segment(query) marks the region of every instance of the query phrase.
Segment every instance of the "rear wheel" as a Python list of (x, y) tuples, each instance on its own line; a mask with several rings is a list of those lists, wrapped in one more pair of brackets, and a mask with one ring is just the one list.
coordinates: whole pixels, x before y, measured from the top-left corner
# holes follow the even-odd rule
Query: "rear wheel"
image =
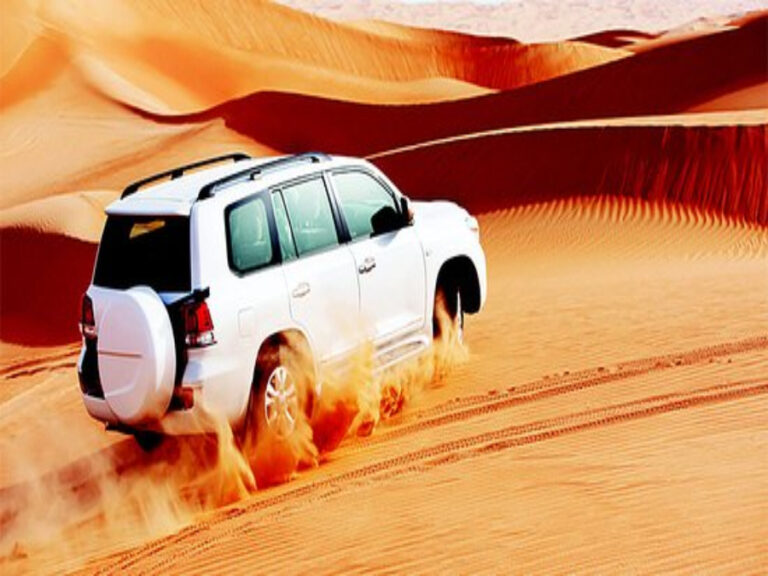
[(261, 439), (269, 437), (277, 441), (288, 439), (296, 432), (303, 411), (309, 417), (312, 409), (312, 369), (309, 357), (303, 346), (281, 343), (270, 346), (260, 354), (250, 398), (244, 433), (246, 440), (255, 445), (257, 438)]
[(279, 363), (269, 371), (269, 375), (260, 387), (261, 391), (259, 411), (267, 430), (280, 439), (288, 438), (296, 430), (296, 421), (299, 417), (299, 394), (297, 380), (290, 368), (282, 363)]
[(312, 407), (313, 370), (308, 356), (301, 345), (295, 346), (282, 342), (271, 345), (260, 353), (250, 397), (249, 406), (241, 439), (242, 448), (254, 474), (257, 486), (264, 486), (281, 483), (288, 480), (295, 470), (303, 463), (309, 463), (316, 455), (306, 451), (306, 438), (311, 439), (311, 430), (305, 416), (309, 417)]
[(149, 431), (134, 431), (133, 435), (136, 442), (143, 451), (148, 453), (153, 451), (161, 445), (165, 437), (160, 433)]

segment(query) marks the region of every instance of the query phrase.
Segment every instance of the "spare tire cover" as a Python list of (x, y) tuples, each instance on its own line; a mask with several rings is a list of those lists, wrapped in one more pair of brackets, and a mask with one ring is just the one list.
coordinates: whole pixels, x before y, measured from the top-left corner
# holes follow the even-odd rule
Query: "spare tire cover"
[(142, 286), (111, 294), (100, 320), (98, 330), (98, 345), (99, 371), (106, 402), (121, 422), (132, 425), (160, 419), (168, 409), (174, 386), (176, 367), (174, 336), (168, 313), (162, 300), (151, 288)]

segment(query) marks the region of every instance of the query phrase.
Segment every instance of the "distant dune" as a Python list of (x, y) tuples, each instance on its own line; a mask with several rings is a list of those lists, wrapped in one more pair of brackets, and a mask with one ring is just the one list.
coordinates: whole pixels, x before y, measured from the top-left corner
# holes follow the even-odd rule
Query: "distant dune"
[[(657, 49), (515, 90), (453, 102), (406, 106), (379, 106), (356, 104), (294, 94), (259, 93), (221, 105), (201, 114), (174, 118), (149, 116), (158, 121), (198, 121), (221, 117), (230, 128), (280, 150), (320, 149), (353, 154), (369, 154), (423, 141), (492, 129), (576, 120), (682, 113), (694, 108), (705, 112), (708, 102), (718, 100), (717, 110), (727, 109), (727, 97), (750, 86), (768, 87), (768, 75), (764, 55), (768, 49), (768, 13), (746, 23), (743, 28), (716, 32), (684, 42), (661, 46)], [(739, 109), (768, 109), (768, 90), (757, 89), (750, 100), (738, 99)]]
[(475, 35), (512, 37), (527, 43), (554, 42), (566, 39), (605, 34), (606, 39), (614, 29), (626, 30), (638, 38), (647, 33), (653, 35), (707, 27), (712, 23), (727, 21), (730, 15), (765, 9), (765, 3), (760, 0), (696, 0), (688, 2), (670, 2), (666, 0), (636, 0), (628, 1), (594, 0), (521, 0), (510, 2), (499, 1), (453, 0), (447, 3), (426, 1), (389, 2), (381, 3), (368, 0), (278, 0), (282, 4), (338, 21), (385, 20), (403, 26), (446, 29)]
[[(27, 48), (12, 48), (20, 61), (2, 81), (3, 105), (14, 102), (42, 87), (62, 64), (69, 61), (101, 91), (117, 100), (154, 112), (173, 114), (195, 112), (256, 91), (273, 90), (363, 102), (398, 103), (449, 100), (496, 90), (511, 89), (624, 57), (628, 54), (593, 44), (573, 43), (528, 46), (509, 39), (478, 38), (459, 34), (380, 26), (359, 26), (328, 22), (269, 2), (219, 2), (214, 13), (206, 2), (190, 3), (182, 10), (173, 2), (161, 1), (138, 5), (115, 1), (94, 3), (88, 11), (87, 26), (80, 12), (55, 4), (41, 6), (36, 15), (48, 28), (42, 38), (23, 38)], [(171, 27), (157, 25), (171, 17), (175, 25)], [(241, 26), (222, 26), (222, 22), (241, 22)], [(41, 75), (30, 74), (35, 69), (46, 71)], [(121, 14), (119, 26), (113, 16)]]

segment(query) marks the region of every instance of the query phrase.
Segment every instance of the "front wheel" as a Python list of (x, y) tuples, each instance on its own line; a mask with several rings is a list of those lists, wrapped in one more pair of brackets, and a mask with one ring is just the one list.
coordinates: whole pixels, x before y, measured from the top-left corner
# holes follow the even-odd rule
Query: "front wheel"
[(433, 336), (435, 340), (440, 340), (455, 339), (459, 344), (463, 344), (464, 340), (464, 313), (462, 305), (461, 294), (458, 286), (450, 285), (445, 286), (441, 285), (436, 289), (433, 318)]

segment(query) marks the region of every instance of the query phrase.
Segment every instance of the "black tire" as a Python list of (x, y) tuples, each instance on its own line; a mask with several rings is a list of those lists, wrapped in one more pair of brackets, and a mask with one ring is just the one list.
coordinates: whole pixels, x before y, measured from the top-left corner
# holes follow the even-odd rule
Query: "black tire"
[(451, 329), (458, 335), (459, 342), (463, 342), (464, 316), (459, 287), (456, 283), (448, 282), (438, 284), (435, 294), (435, 298), (433, 316), (433, 337), (435, 341), (444, 338), (446, 330)]
[[(307, 425), (299, 420), (301, 407), (310, 410), (313, 403), (311, 399), (312, 380), (308, 375), (308, 357), (286, 343), (272, 345), (261, 352), (256, 368), (244, 426), (240, 436), (241, 448), (254, 474), (257, 486), (262, 487), (282, 483), (290, 479), (292, 473), (306, 461), (305, 455), (296, 447), (302, 445), (301, 434), (306, 433)], [(265, 400), (270, 379), (281, 366), (287, 369), (293, 378), (297, 394), (297, 402), (294, 427), (289, 434), (282, 434), (273, 428), (268, 421)]]
[(162, 444), (165, 437), (160, 433), (149, 431), (134, 431), (133, 436), (137, 444), (144, 452), (149, 453), (154, 451)]
[[(286, 343), (275, 343), (262, 351), (258, 360), (250, 395), (248, 408), (241, 438), (244, 447), (255, 447), (257, 440), (269, 435), (274, 440), (279, 442), (295, 431), (296, 420), (300, 416), (298, 412), (303, 406), (306, 415), (310, 417), (313, 404), (313, 380), (310, 376), (310, 358), (301, 345), (290, 345)], [(290, 383), (296, 388), (296, 413), (291, 410), (290, 401), (287, 406), (294, 419), (294, 430), (280, 430), (274, 427), (275, 421), (269, 422), (267, 416), (266, 398), (271, 378), (277, 378), (276, 372), (281, 368), (285, 369)]]

